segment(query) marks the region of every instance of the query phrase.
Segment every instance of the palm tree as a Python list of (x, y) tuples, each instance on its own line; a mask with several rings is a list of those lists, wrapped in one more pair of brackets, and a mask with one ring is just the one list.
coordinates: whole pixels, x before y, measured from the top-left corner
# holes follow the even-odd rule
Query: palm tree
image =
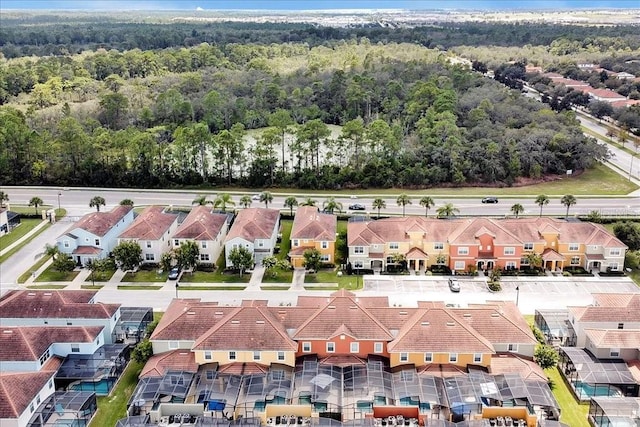
[(47, 244), (45, 246), (45, 255), (52, 257), (54, 261), (60, 253), (61, 253), (57, 245), (53, 245)]
[(265, 207), (268, 208), (268, 204), (272, 202), (273, 200), (273, 196), (270, 192), (266, 191), (263, 191), (265, 192), (260, 193), (260, 199), (259, 197), (260, 202), (264, 202), (265, 203)]
[(134, 205), (134, 201), (130, 199), (124, 199), (119, 202), (120, 207), (121, 206), (129, 206), (133, 207)]
[(453, 204), (451, 203), (446, 203), (446, 204), (442, 206), (437, 209), (437, 215), (439, 218), (453, 216), (456, 214), (454, 213), (459, 213), (459, 209), (455, 208)]
[(293, 207), (298, 206), (298, 202), (296, 198), (293, 196), (289, 196), (285, 199), (284, 204), (284, 206), (290, 208), (290, 215), (293, 216)]
[(403, 210), (403, 218), (405, 215), (405, 208), (407, 204), (412, 204), (410, 197), (405, 193), (403, 193), (398, 196), (397, 200), (397, 204), (398, 206), (402, 206)]
[(301, 204), (300, 202), (300, 206), (316, 206), (317, 201), (312, 199), (311, 197), (307, 197)]
[(100, 206), (105, 206), (106, 202), (104, 198), (100, 196), (94, 196), (90, 201), (89, 206), (92, 207), (96, 207), (98, 213), (99, 211), (100, 213)]
[(8, 194), (3, 191), (0, 191), (0, 207), (4, 207), (5, 206), (5, 202), (9, 202), (9, 198)]
[(577, 203), (577, 202), (576, 198), (572, 195), (564, 195), (561, 200), (561, 202), (565, 207), (566, 205), (566, 214), (565, 219), (569, 218), (568, 217), (569, 212), (569, 208)]
[(29, 202), (29, 206), (34, 206), (36, 215), (37, 215), (38, 211), (37, 210), (39, 205), (40, 207), (43, 203), (43, 200), (40, 198), (36, 196), (34, 197), (32, 197)]
[(240, 206), (241, 206), (246, 209), (247, 208), (252, 204), (252, 200), (251, 196), (247, 195), (245, 195), (241, 197), (239, 202)]
[(428, 217), (428, 210), (435, 205), (433, 198), (429, 196), (425, 196), (420, 199), (420, 200), (419, 204), (423, 207), (425, 207), (425, 216)]
[(340, 202), (336, 201), (334, 197), (329, 197), (324, 201), (323, 205), (323, 209), (327, 212), (332, 213), (336, 210), (341, 211), (343, 206)]
[(516, 219), (518, 218), (519, 214), (520, 214), (524, 212), (524, 208), (521, 204), (517, 203), (513, 205), (512, 205), (510, 209), (511, 212), (515, 215)]
[(381, 198), (377, 198), (373, 200), (372, 205), (373, 208), (378, 210), (378, 214), (377, 216), (379, 219), (380, 215), (380, 210), (384, 208), (386, 208), (386, 202)]
[(539, 195), (538, 195), (535, 201), (536, 204), (539, 205), (540, 209), (540, 218), (542, 214), (542, 210), (543, 206), (548, 205), (548, 204), (550, 201), (549, 197), (543, 194)]
[(235, 202), (233, 201), (231, 196), (227, 193), (220, 193), (216, 198), (213, 203), (213, 208), (218, 208), (218, 207), (224, 212), (226, 212), (226, 207), (229, 206), (235, 206)]
[(209, 200), (208, 200), (206, 195), (201, 195), (197, 197), (192, 201), (192, 205), (196, 205), (203, 206), (213, 203)]

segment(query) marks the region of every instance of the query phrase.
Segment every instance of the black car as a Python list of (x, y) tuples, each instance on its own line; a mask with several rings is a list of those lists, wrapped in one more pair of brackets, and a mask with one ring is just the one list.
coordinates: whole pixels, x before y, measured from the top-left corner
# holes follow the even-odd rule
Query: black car
[(351, 204), (350, 206), (349, 204), (349, 209), (352, 210), (364, 210), (366, 209), (364, 205), (360, 204)]
[(177, 280), (180, 274), (180, 269), (177, 267), (175, 267), (171, 269), (168, 275), (168, 279), (171, 280)]
[(482, 199), (482, 203), (498, 203), (498, 198), (496, 197), (486, 197)]

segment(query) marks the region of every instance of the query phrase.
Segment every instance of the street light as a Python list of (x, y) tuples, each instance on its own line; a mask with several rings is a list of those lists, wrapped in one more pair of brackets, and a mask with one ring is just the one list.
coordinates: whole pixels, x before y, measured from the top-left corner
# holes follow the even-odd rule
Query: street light
[(516, 295), (516, 305), (518, 308), (519, 302), (519, 285), (517, 285), (515, 289), (516, 289), (517, 294)]
[(57, 195), (58, 205), (58, 210), (62, 209), (61, 208), (60, 202), (60, 198), (62, 194), (61, 191), (58, 191)]
[(175, 286), (176, 298), (176, 299), (178, 298), (179, 282), (176, 282)]

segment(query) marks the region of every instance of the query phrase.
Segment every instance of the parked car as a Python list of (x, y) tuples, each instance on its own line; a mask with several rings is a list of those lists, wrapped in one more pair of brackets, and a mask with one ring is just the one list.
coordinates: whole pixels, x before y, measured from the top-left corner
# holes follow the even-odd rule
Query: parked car
[(498, 199), (497, 197), (489, 196), (491, 197), (486, 197), (482, 199), (482, 203), (498, 203)]
[(175, 267), (171, 269), (168, 275), (168, 279), (171, 280), (177, 280), (180, 274), (180, 268), (176, 267)]
[(460, 286), (458, 280), (454, 278), (449, 278), (448, 280), (448, 284), (451, 291), (454, 292), (460, 292)]
[(351, 204), (350, 206), (349, 204), (349, 209), (352, 210), (364, 210), (366, 209), (364, 205), (360, 204)]

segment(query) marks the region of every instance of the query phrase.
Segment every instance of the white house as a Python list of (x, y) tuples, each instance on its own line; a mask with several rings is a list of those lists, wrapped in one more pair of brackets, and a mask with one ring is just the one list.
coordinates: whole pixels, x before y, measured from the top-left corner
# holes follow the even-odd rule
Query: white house
[(56, 244), (61, 253), (70, 255), (76, 263), (84, 265), (90, 260), (107, 258), (118, 243), (118, 236), (132, 223), (134, 218), (132, 206), (118, 206), (108, 212), (94, 212), (86, 215), (71, 227), (63, 234), (57, 238)]
[(174, 248), (178, 247), (183, 243), (187, 241), (193, 241), (197, 243), (200, 255), (199, 262), (203, 264), (212, 264), (216, 262), (221, 253), (224, 246), (224, 241), (228, 233), (229, 217), (225, 214), (216, 213), (212, 212), (210, 208), (203, 206), (195, 206), (173, 235), (172, 239)]
[(278, 210), (263, 208), (248, 208), (240, 211), (236, 217), (234, 222), (225, 240), (225, 247), (226, 267), (229, 268), (233, 265), (229, 259), (229, 254), (233, 248), (244, 247), (252, 253), (256, 264), (261, 264), (262, 260), (267, 257), (273, 255), (277, 240), (280, 223), (280, 213)]
[(171, 237), (178, 227), (178, 214), (167, 213), (163, 207), (157, 206), (150, 206), (141, 213), (130, 226), (125, 229), (118, 237), (118, 243), (125, 241), (136, 241), (141, 246), (142, 252), (143, 263), (156, 263), (160, 262), (162, 254), (171, 250)]
[(56, 374), (57, 370), (44, 370), (39, 372), (4, 372), (0, 373), (0, 417), (0, 426), (5, 427), (24, 427), (28, 426), (30, 420), (42, 402), (52, 395), (55, 391), (54, 378)]

